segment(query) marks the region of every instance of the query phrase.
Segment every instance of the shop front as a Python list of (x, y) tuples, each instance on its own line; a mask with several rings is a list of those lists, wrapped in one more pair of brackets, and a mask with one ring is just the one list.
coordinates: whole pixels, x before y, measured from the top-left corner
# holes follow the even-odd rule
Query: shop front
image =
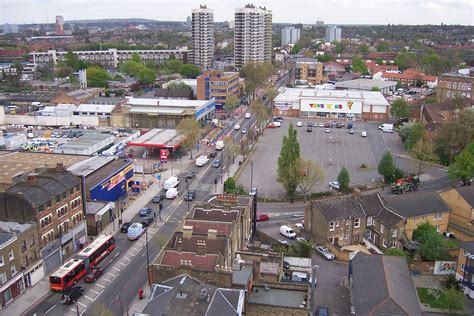
[(100, 183), (94, 186), (89, 189), (90, 199), (92, 201), (99, 201), (118, 202), (122, 198), (127, 195), (130, 182), (134, 174), (133, 167), (133, 162), (129, 160), (128, 162), (123, 164), (122, 167), (114, 172)]
[(315, 117), (337, 119), (345, 119), (356, 120), (362, 118), (362, 101), (344, 99), (346, 100), (336, 99), (328, 99), (301, 99), (300, 114), (301, 117)]

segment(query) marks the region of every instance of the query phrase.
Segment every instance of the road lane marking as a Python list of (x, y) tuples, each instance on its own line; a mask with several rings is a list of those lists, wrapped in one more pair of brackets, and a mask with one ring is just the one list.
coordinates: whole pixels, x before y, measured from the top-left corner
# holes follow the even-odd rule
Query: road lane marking
[(133, 247), (131, 248), (138, 252), (141, 250), (136, 248), (137, 247)]
[(124, 263), (119, 261), (116, 263), (123, 265), (123, 266), (127, 266), (128, 263)]
[(101, 293), (101, 292), (94, 291), (93, 289), (90, 289), (90, 291), (98, 295), (102, 294)]
[(82, 296), (92, 301), (96, 300), (94, 299), (93, 299), (86, 295), (84, 295)]
[(55, 306), (56, 308), (56, 304), (54, 305), (45, 312), (45, 314), (46, 314), (51, 311)]
[[(115, 267), (115, 266), (111, 267), (120, 272), (121, 272), (121, 270)], [(116, 275), (113, 276), (116, 277)]]
[(115, 274), (113, 274), (109, 272), (106, 272), (113, 277), (115, 277)]
[(87, 309), (87, 305), (84, 304), (79, 301), (76, 301), (77, 303), (81, 305), (85, 308)]
[[(96, 285), (104, 289), (105, 289), (105, 286), (101, 285), (103, 284), (97, 283), (96, 284)], [(104, 279), (105, 279), (105, 278), (104, 277)], [(109, 282), (110, 282), (110, 281), (109, 280)]]

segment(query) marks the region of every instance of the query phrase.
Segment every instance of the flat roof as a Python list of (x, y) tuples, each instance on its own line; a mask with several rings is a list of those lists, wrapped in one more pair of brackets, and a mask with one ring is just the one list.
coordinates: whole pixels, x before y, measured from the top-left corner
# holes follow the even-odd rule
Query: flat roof
[(161, 129), (157, 128), (151, 130), (137, 138), (137, 139), (133, 141), (128, 143), (128, 146), (157, 147), (178, 148), (181, 141), (181, 137), (177, 134), (175, 129)]
[(397, 81), (388, 81), (378, 80), (368, 79), (364, 79), (360, 78), (362, 79), (349, 80), (349, 81), (338, 82), (335, 84), (337, 88), (338, 87), (353, 89), (372, 89), (373, 87), (377, 87), (381, 89), (389, 87), (393, 87), (397, 85)]
[[(56, 153), (61, 153), (62, 151), (69, 152), (80, 152), (88, 149), (100, 143), (105, 141), (109, 143), (113, 143), (115, 139), (113, 135), (109, 134), (98, 133), (92, 132), (94, 133), (86, 133), (78, 138), (72, 140), (66, 143), (64, 143), (55, 148), (54, 151)], [(94, 152), (101, 149), (102, 148), (97, 148)]]
[(31, 172), (40, 167), (46, 167), (50, 168), (55, 167), (58, 163), (62, 163), (67, 168), (76, 163), (82, 161), (89, 159), (92, 156), (84, 155), (80, 155), (58, 154), (38, 152), (20, 152), (0, 151), (0, 184), (11, 184), (12, 177), (21, 174), (26, 174)]
[(197, 108), (207, 104), (213, 100), (194, 100), (172, 99), (166, 99), (144, 98), (130, 98), (127, 102), (128, 105), (135, 106), (150, 106), (169, 107), (192, 108)]
[(75, 112), (86, 112), (105, 113), (111, 113), (115, 107), (117, 105), (113, 104), (111, 105), (109, 104), (80, 104), (75, 110)]
[(114, 156), (94, 156), (87, 159), (78, 162), (71, 165), (71, 166), (66, 169), (71, 172), (77, 176), (83, 176), (87, 177), (90, 174), (94, 172), (110, 162), (117, 158)]
[(269, 289), (265, 288), (266, 287), (255, 286), (249, 294), (248, 297), (248, 302), (251, 304), (260, 304), (265, 305), (286, 307), (295, 308), (302, 308), (303, 302), (307, 302), (308, 296), (306, 291), (298, 290), (280, 289), (269, 287)]

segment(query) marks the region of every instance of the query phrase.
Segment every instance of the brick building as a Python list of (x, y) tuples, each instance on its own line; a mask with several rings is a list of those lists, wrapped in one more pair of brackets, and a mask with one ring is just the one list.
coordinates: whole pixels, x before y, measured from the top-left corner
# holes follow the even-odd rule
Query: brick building
[(235, 96), (238, 100), (240, 97), (240, 85), (239, 72), (225, 72), (221, 70), (211, 70), (203, 72), (197, 79), (197, 100), (209, 100), (213, 98), (215, 99), (216, 107), (217, 110), (221, 110), (223, 106), (230, 96)]
[(466, 98), (474, 102), (474, 67), (470, 68), (461, 70), (455, 73), (446, 73), (439, 76), (438, 84), (437, 89), (437, 98), (439, 102), (442, 102), (456, 97)]
[(449, 207), (452, 210), (449, 217), (448, 231), (453, 233), (456, 238), (462, 241), (469, 241), (474, 240), (474, 186), (463, 186), (439, 193), (439, 195)]
[(316, 85), (321, 84), (323, 80), (323, 68), (324, 64), (320, 62), (316, 59), (310, 58), (298, 58), (295, 63), (295, 80), (302, 82), (306, 82), (307, 84)]

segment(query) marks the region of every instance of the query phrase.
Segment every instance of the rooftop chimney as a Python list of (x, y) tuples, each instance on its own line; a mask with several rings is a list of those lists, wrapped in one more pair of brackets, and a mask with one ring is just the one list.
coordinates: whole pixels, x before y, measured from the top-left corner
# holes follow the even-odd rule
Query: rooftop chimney
[(37, 178), (37, 174), (29, 174), (26, 179), (28, 184), (31, 185), (36, 185), (38, 179)]
[(183, 238), (190, 239), (192, 236), (193, 230), (193, 226), (183, 226)]
[(206, 254), (206, 244), (205, 240), (198, 240), (197, 243), (196, 254), (200, 256), (205, 256)]
[(56, 171), (65, 171), (66, 169), (63, 163), (62, 162), (58, 162), (56, 165)]
[(180, 252), (182, 251), (182, 238), (180, 237), (178, 237), (177, 244), (177, 251)]
[(217, 230), (215, 229), (208, 229), (208, 239), (211, 240), (216, 240), (217, 238)]

